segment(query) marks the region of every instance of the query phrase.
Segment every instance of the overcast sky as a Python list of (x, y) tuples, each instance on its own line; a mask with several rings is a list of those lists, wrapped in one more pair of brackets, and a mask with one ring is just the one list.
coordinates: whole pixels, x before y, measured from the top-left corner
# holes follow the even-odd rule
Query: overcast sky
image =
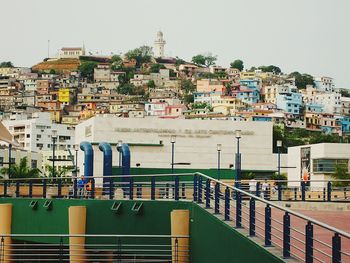
[(279, 66), (283, 72), (300, 71), (318, 76), (322, 75), (334, 77), (338, 87), (350, 87), (350, 0), (178, 0), (174, 1), (162, 0), (62, 0), (58, 1), (44, 0), (0, 0), (1, 16), (2, 22), (0, 42), (0, 61), (13, 61), (16, 66), (31, 66), (47, 57), (48, 40), (50, 40), (50, 57), (54, 56), (59, 48), (66, 46), (80, 46), (84, 43), (87, 50), (107, 54), (123, 52), (144, 44), (153, 45), (157, 30), (162, 30), (166, 41), (166, 56), (177, 56), (190, 60), (193, 55), (204, 52), (211, 52), (218, 56), (218, 64), (228, 66), (231, 61), (238, 58), (242, 59), (246, 67), (272, 64)]

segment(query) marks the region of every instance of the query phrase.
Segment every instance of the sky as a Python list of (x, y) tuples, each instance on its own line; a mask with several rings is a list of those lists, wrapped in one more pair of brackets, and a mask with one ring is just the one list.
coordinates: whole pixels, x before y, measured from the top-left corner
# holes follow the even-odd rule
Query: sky
[(176, 56), (189, 60), (196, 54), (210, 52), (218, 56), (217, 64), (226, 67), (235, 59), (242, 59), (246, 68), (263, 65), (277, 65), (286, 73), (297, 71), (314, 75), (334, 77), (337, 88), (350, 88), (350, 27), (350, 0), (178, 0), (174, 1), (164, 0), (28, 0), (0, 0), (2, 22), (0, 42), (0, 61), (11, 61), (17, 66), (31, 66), (43, 60), (48, 55), (48, 40), (50, 40), (50, 57), (54, 57), (61, 47), (72, 47), (85, 45), (87, 51), (103, 53), (103, 54), (122, 53), (142, 45), (153, 45), (157, 31), (161, 30), (167, 43), (165, 47), (167, 56)]

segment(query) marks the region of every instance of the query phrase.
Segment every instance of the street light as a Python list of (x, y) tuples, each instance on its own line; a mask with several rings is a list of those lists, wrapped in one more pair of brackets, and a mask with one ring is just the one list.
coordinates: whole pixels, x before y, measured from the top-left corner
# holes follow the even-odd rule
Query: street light
[(57, 130), (52, 130), (52, 136), (51, 136), (53, 144), (52, 145), (53, 151), (52, 166), (52, 177), (55, 177), (55, 145), (57, 137)]
[(79, 144), (75, 144), (74, 146), (75, 154), (75, 177), (77, 177), (78, 173), (78, 165), (77, 167), (78, 158)]
[(122, 140), (118, 140), (117, 147), (117, 149), (119, 153), (119, 169), (121, 166), (121, 161), (122, 163), (121, 157), (122, 159), (121, 150), (122, 144)]
[(241, 159), (240, 148), (241, 130), (236, 130), (235, 133), (235, 137), (237, 140), (237, 144), (236, 161), (236, 172), (235, 185), (238, 189), (239, 185), (239, 182), (241, 178)]
[(174, 135), (171, 136), (172, 152), (172, 156), (171, 169), (172, 175), (174, 172), (174, 145), (176, 141), (176, 136)]
[(277, 140), (276, 144), (278, 152), (278, 179), (280, 179), (280, 169), (281, 171), (280, 157), (282, 145), (282, 140)]
[(218, 180), (220, 180), (220, 157), (221, 149), (222, 145), (221, 144), (217, 144), (218, 159), (218, 169), (217, 173), (218, 177)]

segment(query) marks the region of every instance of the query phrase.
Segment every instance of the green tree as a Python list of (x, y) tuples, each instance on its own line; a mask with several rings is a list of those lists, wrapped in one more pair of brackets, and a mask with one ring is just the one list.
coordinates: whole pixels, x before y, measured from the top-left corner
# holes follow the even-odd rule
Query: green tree
[(272, 65), (268, 66), (261, 66), (257, 69), (259, 69), (264, 72), (271, 72), (275, 74), (279, 74), (281, 73), (281, 69), (279, 67)]
[(147, 88), (154, 89), (156, 86), (154, 80), (149, 80), (147, 86), (149, 87)]
[(148, 63), (151, 62), (153, 54), (152, 49), (152, 47), (146, 46), (142, 46), (138, 48), (136, 48), (134, 49), (129, 51), (125, 54), (126, 58), (130, 60), (135, 59), (136, 61), (136, 66), (139, 67), (144, 63)]
[(314, 80), (312, 76), (306, 73), (302, 74), (298, 72), (293, 72), (288, 76), (294, 78), (295, 78), (295, 85), (296, 85), (298, 89), (305, 89), (307, 85), (314, 85)]
[(85, 61), (87, 62), (83, 62), (79, 67), (79, 71), (82, 77), (89, 79), (87, 80), (92, 80), (93, 78), (94, 69), (97, 67), (98, 63), (97, 62), (89, 61)]
[(160, 69), (166, 69), (166, 67), (162, 64), (155, 63), (154, 65), (153, 63), (150, 69), (150, 72), (153, 73), (159, 73)]
[[(340, 180), (345, 180), (350, 179), (350, 175), (348, 172), (348, 170), (347, 165), (345, 165), (339, 164), (335, 166), (335, 171), (333, 175), (334, 178)], [(349, 182), (333, 182), (333, 185), (339, 187), (348, 186), (349, 184)]]
[(49, 74), (56, 74), (56, 71), (54, 69), (50, 69)]
[(231, 64), (230, 62), (230, 67), (233, 68), (237, 69), (241, 71), (244, 69), (244, 64), (242, 60), (238, 59), (236, 60), (234, 60)]
[(192, 62), (198, 66), (205, 67), (209, 67), (215, 65), (216, 59), (217, 61), (217, 56), (212, 55), (212, 53), (208, 53), (206, 54), (200, 54), (192, 57)]
[(194, 98), (193, 94), (185, 94), (183, 100), (184, 98), (184, 102), (186, 105), (190, 104), (194, 102)]
[(340, 89), (340, 93), (342, 97), (350, 97), (350, 91), (347, 89)]
[(134, 85), (129, 83), (124, 83), (126, 84), (119, 85), (117, 89), (118, 93), (121, 94), (128, 95), (132, 95), (134, 87), (135, 87)]
[(176, 67), (180, 66), (182, 64), (186, 64), (186, 61), (180, 58), (176, 57), (176, 62), (175, 63)]
[(12, 62), (8, 61), (7, 62), (5, 61), (6, 62), (1, 62), (0, 64), (0, 68), (13, 68), (14, 66)]
[(53, 173), (53, 167), (51, 165), (47, 165), (45, 166), (47, 171), (46, 176), (49, 177), (54, 178), (65, 177), (67, 174), (71, 169), (70, 169), (66, 167), (58, 167), (60, 168), (55, 167), (55, 171)]
[(19, 164), (12, 164), (10, 168), (2, 168), (0, 171), (1, 174), (6, 175), (4, 174), (10, 175), (10, 178), (38, 178), (41, 172), (38, 168), (32, 168), (28, 166), (28, 162), (27, 157), (25, 157), (21, 159)]
[(204, 102), (202, 103), (197, 102), (197, 103), (192, 104), (192, 109), (209, 109), (209, 111), (212, 111), (213, 109), (209, 104)]
[(196, 86), (193, 84), (191, 80), (183, 79), (180, 84), (181, 88), (184, 92), (185, 94), (189, 94), (195, 91), (196, 90)]
[(123, 65), (123, 61), (121, 57), (122, 56), (117, 55), (113, 55), (111, 59), (111, 69), (114, 70), (121, 70)]

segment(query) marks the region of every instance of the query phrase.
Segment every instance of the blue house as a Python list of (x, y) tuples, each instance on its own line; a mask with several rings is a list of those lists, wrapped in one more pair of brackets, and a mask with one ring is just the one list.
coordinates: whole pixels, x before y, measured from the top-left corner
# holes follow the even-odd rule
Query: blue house
[(301, 113), (302, 99), (302, 94), (298, 92), (297, 88), (291, 87), (289, 87), (288, 91), (283, 93), (278, 94), (276, 98), (276, 102), (277, 108), (282, 110), (289, 114), (298, 115)]
[(305, 110), (308, 112), (322, 113), (323, 111), (323, 105), (314, 103), (307, 103), (305, 106)]

